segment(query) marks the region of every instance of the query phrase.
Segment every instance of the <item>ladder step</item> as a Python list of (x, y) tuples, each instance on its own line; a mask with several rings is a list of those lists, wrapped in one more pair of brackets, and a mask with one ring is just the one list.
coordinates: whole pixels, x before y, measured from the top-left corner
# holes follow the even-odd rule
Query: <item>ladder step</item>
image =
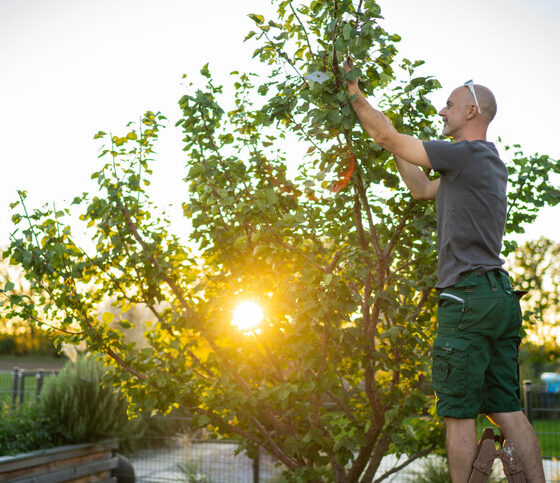
[[(468, 483), (486, 483), (492, 471), (494, 461), (497, 456), (501, 461), (508, 483), (526, 483), (521, 464), (511, 440), (505, 440), (501, 435), (495, 436), (492, 428), (485, 428), (478, 444), (478, 450), (477, 457), (473, 465), (473, 470)], [(500, 449), (496, 450), (495, 442), (500, 444)]]
[(521, 464), (511, 440), (505, 440), (502, 450), (498, 451), (498, 456), (502, 462), (503, 468), (508, 482), (515, 483), (524, 483), (526, 482)]

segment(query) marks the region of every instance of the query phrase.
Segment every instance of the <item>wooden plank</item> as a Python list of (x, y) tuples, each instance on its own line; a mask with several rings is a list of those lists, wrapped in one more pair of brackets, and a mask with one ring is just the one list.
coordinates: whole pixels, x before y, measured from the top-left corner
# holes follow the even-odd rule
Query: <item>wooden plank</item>
[(102, 472), (91, 475), (86, 476), (71, 480), (70, 481), (64, 483), (90, 483), (95, 482), (104, 481), (110, 478), (111, 476), (111, 472), (105, 471), (106, 472)]
[(72, 458), (65, 460), (60, 460), (50, 463), (29, 467), (3, 473), (0, 473), (0, 481), (6, 481), (12, 478), (37, 475), (39, 474), (50, 473), (59, 469), (73, 466), (77, 466), (81, 464), (96, 460), (109, 459), (113, 456), (113, 452), (109, 450), (104, 451), (91, 454)]
[(118, 468), (118, 457), (113, 457), (113, 458), (106, 460), (90, 462), (79, 466), (64, 468), (54, 472), (45, 474), (30, 476), (24, 476), (20, 478), (9, 480), (15, 483), (57, 483), (70, 481), (89, 475), (100, 473)]
[(53, 448), (11, 456), (0, 457), (0, 475), (5, 472), (51, 463), (57, 461), (91, 454), (92, 453), (116, 449), (118, 446), (118, 440), (108, 440), (102, 442), (91, 444), (90, 443), (77, 445), (71, 445)]

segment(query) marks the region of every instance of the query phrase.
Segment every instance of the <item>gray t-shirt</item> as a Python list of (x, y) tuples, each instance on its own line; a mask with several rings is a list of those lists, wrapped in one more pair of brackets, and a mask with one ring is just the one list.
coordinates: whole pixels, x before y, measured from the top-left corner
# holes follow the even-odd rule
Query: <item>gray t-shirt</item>
[(440, 183), (436, 197), (437, 217), (438, 266), (438, 282), (436, 287), (443, 288), (456, 284), (463, 273), (470, 272), (481, 274), (493, 269), (501, 268), (504, 262), (500, 255), (507, 211), (507, 170), (494, 145), (489, 142), (478, 140), (473, 142), (465, 141), (454, 143), (443, 141), (430, 141), (423, 143), (434, 170), (440, 173)]

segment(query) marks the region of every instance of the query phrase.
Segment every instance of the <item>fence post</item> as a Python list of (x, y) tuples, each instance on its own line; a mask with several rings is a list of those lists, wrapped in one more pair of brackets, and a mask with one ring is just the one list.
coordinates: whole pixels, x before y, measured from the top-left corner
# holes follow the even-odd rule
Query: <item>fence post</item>
[(20, 370), (19, 376), (20, 380), (19, 397), (20, 402), (20, 406), (22, 406), (24, 402), (25, 386), (25, 372), (24, 370)]
[(525, 413), (527, 418), (531, 424), (533, 423), (532, 402), (532, 380), (524, 380), (523, 383), (524, 394), (525, 404)]
[(253, 483), (259, 483), (260, 463), (260, 448), (258, 445), (256, 449), (256, 454), (253, 459)]
[(43, 384), (44, 380), (44, 373), (42, 369), (39, 369), (39, 370), (36, 374), (37, 381), (36, 386), (36, 400), (38, 401), (39, 399)]
[(18, 368), (14, 368), (12, 373), (13, 377), (12, 399), (12, 409), (15, 410), (16, 408), (19, 383), (19, 370)]

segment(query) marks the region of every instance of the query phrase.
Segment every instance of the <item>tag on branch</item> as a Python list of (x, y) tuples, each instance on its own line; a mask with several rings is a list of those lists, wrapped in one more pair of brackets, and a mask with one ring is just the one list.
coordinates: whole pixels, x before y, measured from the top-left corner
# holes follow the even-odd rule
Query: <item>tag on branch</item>
[(306, 79), (306, 80), (316, 82), (320, 84), (322, 84), (329, 79), (329, 77), (326, 73), (319, 71), (315, 71), (303, 77)]

